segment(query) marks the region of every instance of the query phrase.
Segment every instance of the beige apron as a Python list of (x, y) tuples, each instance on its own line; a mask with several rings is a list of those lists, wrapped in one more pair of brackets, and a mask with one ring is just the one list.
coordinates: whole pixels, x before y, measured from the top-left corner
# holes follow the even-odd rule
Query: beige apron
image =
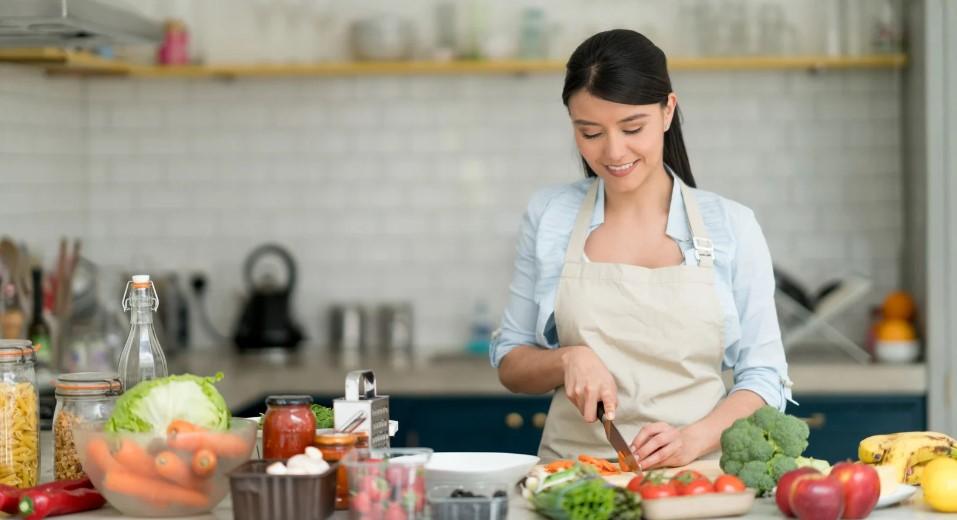
[[(614, 420), (629, 444), (643, 425), (660, 420), (680, 428), (708, 415), (727, 393), (721, 377), (721, 364), (724, 350), (723, 315), (714, 284), (713, 250), (694, 197), (680, 179), (673, 177), (680, 184), (699, 265), (680, 265), (653, 269), (633, 265), (590, 262), (584, 260), (584, 248), (600, 184), (596, 179), (586, 194), (569, 241), (555, 303), (555, 318), (560, 346), (587, 345), (595, 352), (612, 374), (618, 387), (618, 404)], [(553, 395), (538, 455), (546, 462), (560, 458), (575, 458), (580, 454), (617, 459), (598, 422), (588, 424), (560, 386)]]

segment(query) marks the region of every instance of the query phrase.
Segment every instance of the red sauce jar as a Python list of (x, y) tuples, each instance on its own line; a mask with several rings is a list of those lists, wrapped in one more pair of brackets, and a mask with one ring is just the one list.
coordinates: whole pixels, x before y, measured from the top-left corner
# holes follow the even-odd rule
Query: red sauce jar
[(266, 398), (267, 410), (264, 420), (263, 431), (263, 458), (268, 459), (285, 459), (304, 452), (306, 448), (311, 445), (314, 439), (316, 425), (315, 416), (311, 409), (312, 397), (307, 395), (275, 395)]

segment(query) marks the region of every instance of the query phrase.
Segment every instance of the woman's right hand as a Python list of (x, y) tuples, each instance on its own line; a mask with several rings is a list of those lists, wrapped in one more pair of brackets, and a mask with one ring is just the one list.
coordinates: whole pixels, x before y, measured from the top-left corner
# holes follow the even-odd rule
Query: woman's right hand
[(586, 422), (594, 422), (597, 418), (597, 402), (602, 401), (605, 411), (605, 415), (609, 420), (614, 419), (617, 406), (617, 386), (611, 373), (593, 350), (586, 346), (561, 347), (564, 372), (564, 386), (566, 395), (569, 399), (579, 410)]

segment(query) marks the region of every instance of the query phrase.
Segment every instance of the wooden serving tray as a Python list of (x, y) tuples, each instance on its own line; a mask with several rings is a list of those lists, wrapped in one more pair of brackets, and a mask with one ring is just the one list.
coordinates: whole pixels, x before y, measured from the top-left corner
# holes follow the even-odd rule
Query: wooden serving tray
[[(700, 472), (712, 481), (723, 473), (720, 468), (718, 459), (711, 459), (707, 460), (698, 460), (681, 467), (661, 469), (668, 478), (684, 470), (694, 470)], [(616, 486), (625, 487), (637, 474), (633, 472), (623, 472), (618, 474), (602, 476), (608, 482)], [(535, 469), (543, 467), (545, 465), (538, 464)]]

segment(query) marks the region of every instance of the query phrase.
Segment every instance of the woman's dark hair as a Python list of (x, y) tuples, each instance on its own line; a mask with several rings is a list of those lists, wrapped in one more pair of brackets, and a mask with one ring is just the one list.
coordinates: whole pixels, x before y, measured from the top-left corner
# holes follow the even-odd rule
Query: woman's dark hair
[[(646, 37), (632, 30), (615, 29), (598, 33), (585, 40), (572, 54), (567, 63), (562, 99), (566, 108), (572, 95), (583, 89), (599, 98), (621, 104), (644, 105), (658, 103), (664, 107), (672, 90), (665, 53)], [(685, 147), (680, 124), (680, 112), (677, 106), (671, 124), (664, 136), (663, 160), (681, 180), (691, 187), (696, 187)], [(595, 173), (582, 158), (587, 177), (595, 177)]]

